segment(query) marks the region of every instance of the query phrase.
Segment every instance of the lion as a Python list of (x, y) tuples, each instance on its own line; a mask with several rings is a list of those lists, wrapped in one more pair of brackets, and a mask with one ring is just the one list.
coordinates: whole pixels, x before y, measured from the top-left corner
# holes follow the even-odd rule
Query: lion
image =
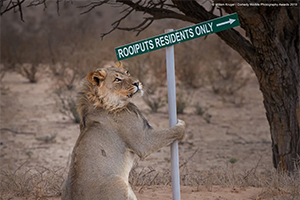
[(132, 77), (123, 67), (121, 62), (117, 62), (114, 67), (98, 69), (88, 74), (87, 78), (82, 81), (81, 88), (78, 94), (77, 109), (81, 119), (80, 126), (80, 134), (74, 147), (68, 176), (63, 187), (62, 200), (135, 200), (137, 199), (128, 181), (129, 174), (133, 165), (134, 161), (137, 156), (143, 159), (160, 148), (169, 145), (175, 140), (183, 138), (185, 130), (185, 123), (179, 119), (175, 127), (159, 130), (153, 129), (137, 107), (129, 99), (143, 92), (143, 87), (140, 81)]

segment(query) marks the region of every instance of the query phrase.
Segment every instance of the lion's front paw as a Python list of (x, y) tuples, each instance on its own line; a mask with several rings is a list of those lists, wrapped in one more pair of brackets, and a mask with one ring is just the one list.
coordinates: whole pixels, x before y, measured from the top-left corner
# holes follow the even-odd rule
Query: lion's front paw
[(180, 134), (178, 138), (179, 141), (183, 139), (185, 132), (185, 122), (179, 119), (178, 118), (178, 123), (176, 125), (179, 129), (179, 134)]
[(182, 120), (178, 119), (178, 121), (177, 125), (179, 126), (183, 126), (185, 129), (185, 122)]

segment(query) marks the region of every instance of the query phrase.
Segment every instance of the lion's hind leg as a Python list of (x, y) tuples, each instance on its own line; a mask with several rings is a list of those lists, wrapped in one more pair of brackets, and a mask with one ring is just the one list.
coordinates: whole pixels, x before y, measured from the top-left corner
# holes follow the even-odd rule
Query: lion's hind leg
[(103, 187), (101, 187), (101, 199), (104, 200), (137, 200), (137, 199), (130, 186), (123, 178), (119, 177), (114, 177), (107, 181), (105, 182), (105, 186)]

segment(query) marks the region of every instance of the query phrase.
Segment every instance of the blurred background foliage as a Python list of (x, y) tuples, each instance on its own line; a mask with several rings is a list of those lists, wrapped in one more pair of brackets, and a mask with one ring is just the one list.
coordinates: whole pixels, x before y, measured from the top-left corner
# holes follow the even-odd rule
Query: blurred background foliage
[[(25, 22), (21, 21), (18, 14), (11, 12), (1, 16), (1, 78), (8, 71), (15, 71), (23, 75), (32, 83), (38, 82), (42, 72), (46, 73), (57, 80), (58, 97), (63, 98), (63, 91), (75, 91), (76, 85), (90, 71), (116, 62), (115, 47), (157, 35), (163, 33), (166, 28), (178, 29), (192, 24), (185, 22), (180, 22), (170, 19), (156, 21), (149, 27), (137, 36), (135, 32), (130, 32), (117, 30), (101, 38), (102, 34), (109, 32), (112, 28), (111, 24), (119, 19), (119, 12), (116, 13), (116, 8), (112, 8), (107, 5), (99, 7), (90, 12), (83, 14), (80, 9), (71, 4), (62, 4), (58, 13), (55, 3), (48, 3), (47, 8), (35, 7), (23, 11)], [(247, 65), (242, 58), (215, 35), (208, 36), (182, 43), (175, 46), (176, 71), (177, 84), (181, 87), (187, 89), (196, 89), (202, 87), (209, 87), (213, 93), (221, 95), (224, 100), (226, 95), (235, 95), (237, 91), (246, 85), (248, 78), (244, 74), (242, 67)], [(157, 107), (165, 105), (163, 95), (157, 95), (157, 88), (166, 85), (165, 56), (165, 50), (163, 49), (124, 60), (124, 64), (131, 74), (141, 80), (145, 86), (147, 94), (144, 98), (147, 104), (157, 104), (153, 110), (157, 112)], [(132, 27), (146, 16), (135, 15), (135, 17), (129, 16), (122, 26)]]

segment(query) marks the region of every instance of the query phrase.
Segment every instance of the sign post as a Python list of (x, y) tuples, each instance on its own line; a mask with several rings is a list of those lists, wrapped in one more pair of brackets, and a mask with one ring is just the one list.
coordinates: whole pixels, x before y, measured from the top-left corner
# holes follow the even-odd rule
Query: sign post
[(231, 28), (241, 25), (239, 23), (238, 15), (235, 13), (233, 14), (224, 16), (207, 21), (188, 27), (187, 27), (170, 32), (166, 33), (150, 38), (142, 40), (129, 44), (115, 48), (118, 61), (128, 58), (146, 53), (163, 48), (194, 39)]
[[(175, 67), (174, 50), (174, 46), (171, 46), (166, 48), (166, 57), (167, 79), (168, 92), (169, 120), (169, 125), (170, 127), (174, 127), (177, 123), (177, 116), (176, 97), (175, 76)], [(179, 165), (178, 143), (177, 139), (176, 141), (175, 140), (171, 145), (171, 160), (172, 190), (173, 200), (180, 200), (180, 186)], [(171, 32), (174, 30), (172, 29), (169, 29), (165, 30), (166, 33)]]
[[(173, 29), (167, 29), (164, 34), (159, 35), (151, 38), (146, 39), (122, 46), (115, 48), (118, 61), (128, 58), (146, 53), (163, 48), (166, 48), (166, 60), (167, 72), (168, 94), (169, 116), (169, 126), (172, 127), (177, 124), (176, 97), (175, 78), (174, 45), (183, 42), (187, 41), (221, 31), (238, 26), (240, 25), (238, 15), (236, 13), (217, 18), (201, 23), (188, 27), (173, 31)], [(172, 177), (172, 186), (173, 200), (180, 200), (180, 187), (179, 166), (178, 145), (178, 141), (171, 144), (171, 155)]]

